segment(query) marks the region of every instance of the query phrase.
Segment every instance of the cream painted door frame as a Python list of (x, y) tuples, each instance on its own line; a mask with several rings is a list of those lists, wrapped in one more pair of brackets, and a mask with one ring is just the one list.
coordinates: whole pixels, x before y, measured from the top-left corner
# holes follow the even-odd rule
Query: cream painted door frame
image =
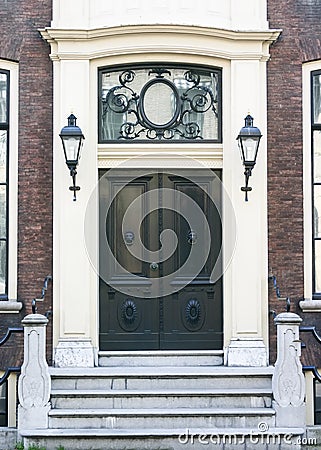
[[(269, 46), (279, 35), (279, 30), (240, 31), (178, 25), (143, 25), (108, 28), (87, 29), (47, 28), (41, 34), (51, 45), (51, 56), (54, 67), (54, 277), (54, 357), (56, 366), (90, 366), (97, 364), (98, 344), (98, 289), (96, 263), (89, 259), (85, 234), (91, 235), (90, 242), (98, 258), (98, 244), (96, 238), (98, 208), (92, 203), (91, 220), (86, 223), (86, 212), (96, 186), (98, 167), (114, 167), (122, 161), (138, 156), (154, 157), (153, 164), (164, 165), (165, 152), (170, 154), (166, 159), (171, 166), (182, 164), (177, 155), (204, 163), (207, 167), (222, 168), (224, 186), (233, 206), (236, 222), (237, 239), (229, 261), (225, 261), (224, 288), (224, 341), (225, 363), (231, 365), (266, 365), (268, 352), (267, 241), (266, 93), (266, 63), (269, 57)], [(97, 145), (97, 72), (99, 67), (120, 65), (150, 61), (205, 65), (222, 68), (223, 102), (223, 145), (178, 144), (169, 148), (162, 144), (150, 145)], [(65, 170), (59, 135), (60, 130), (71, 111), (75, 114), (86, 138), (78, 173), (78, 182), (82, 189), (73, 205), (65, 191), (69, 184), (69, 176)], [(236, 137), (249, 110), (263, 134), (258, 160), (251, 181), (254, 188), (246, 205), (240, 187), (243, 183), (243, 171), (237, 148)], [(228, 249), (229, 222), (223, 223), (223, 247)], [(71, 286), (71, 278), (79, 281)], [(227, 216), (223, 206), (223, 218)]]

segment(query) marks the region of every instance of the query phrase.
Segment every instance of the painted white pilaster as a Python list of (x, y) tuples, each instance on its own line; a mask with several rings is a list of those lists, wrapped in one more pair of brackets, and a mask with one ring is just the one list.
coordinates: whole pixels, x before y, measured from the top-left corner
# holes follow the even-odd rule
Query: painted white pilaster
[[(56, 117), (54, 139), (54, 234), (55, 238), (54, 253), (54, 309), (58, 315), (54, 324), (54, 364), (60, 367), (73, 366), (90, 367), (94, 366), (96, 327), (95, 316), (97, 312), (97, 279), (86, 251), (84, 233), (85, 214), (90, 194), (96, 183), (96, 150), (91, 141), (94, 132), (90, 133), (88, 124), (90, 115), (89, 86), (89, 60), (66, 60), (55, 62), (56, 89), (55, 94)], [(67, 122), (67, 118), (72, 111), (77, 118), (77, 124), (82, 129), (85, 139), (81, 157), (77, 171), (77, 183), (81, 188), (77, 195), (77, 200), (73, 202), (73, 195), (68, 187), (73, 183), (64, 160), (62, 146), (59, 136), (60, 130)], [(95, 228), (95, 220), (93, 216), (93, 233)]]
[[(223, 172), (227, 171), (233, 181), (228, 187), (236, 217), (237, 239), (234, 253), (228, 275), (231, 282), (231, 308), (230, 319), (231, 323), (227, 325), (230, 341), (227, 352), (227, 364), (231, 366), (263, 366), (267, 364), (267, 325), (266, 321), (267, 313), (267, 212), (266, 175), (266, 102), (265, 94), (261, 92), (265, 87), (265, 63), (258, 60), (236, 60), (231, 62), (231, 144), (228, 148), (224, 149)], [(244, 185), (244, 170), (239, 153), (236, 138), (240, 129), (244, 124), (244, 118), (249, 112), (254, 118), (254, 125), (260, 128), (263, 135), (261, 141), (256, 165), (253, 170), (249, 184), (253, 189), (248, 195), (248, 202), (245, 201), (245, 195), (239, 188)]]

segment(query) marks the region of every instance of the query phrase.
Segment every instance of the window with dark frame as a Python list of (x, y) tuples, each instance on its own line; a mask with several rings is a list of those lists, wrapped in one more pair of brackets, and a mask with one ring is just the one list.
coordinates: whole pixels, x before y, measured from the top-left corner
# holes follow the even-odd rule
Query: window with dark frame
[(113, 68), (99, 68), (99, 131), (99, 143), (117, 142), (121, 143), (133, 141), (175, 142), (180, 141), (186, 142), (205, 141), (220, 143), (222, 139), (222, 92), (221, 69), (195, 66), (182, 66), (153, 64), (148, 66), (132, 66)]
[(312, 147), (312, 219), (313, 223), (312, 232), (312, 246), (313, 258), (312, 262), (313, 268), (313, 298), (317, 299), (321, 299), (321, 71), (313, 71), (311, 74), (311, 81), (312, 109), (311, 113)]
[(0, 70), (0, 299), (7, 299), (8, 273), (8, 165), (9, 131), (9, 72), (4, 70)]

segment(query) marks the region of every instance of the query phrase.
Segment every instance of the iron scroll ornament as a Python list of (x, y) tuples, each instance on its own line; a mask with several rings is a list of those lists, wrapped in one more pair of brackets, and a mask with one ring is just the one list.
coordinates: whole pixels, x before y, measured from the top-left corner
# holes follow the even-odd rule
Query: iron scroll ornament
[[(211, 110), (216, 119), (219, 119), (218, 82), (218, 73), (212, 72), (215, 79), (215, 90), (210, 86), (208, 82), (204, 81), (197, 70), (191, 69), (184, 71), (180, 88), (168, 78), (172, 75), (170, 70), (162, 68), (154, 68), (148, 72), (148, 77), (153, 76), (140, 89), (134, 88), (137, 83), (135, 71), (130, 69), (123, 71), (118, 78), (119, 84), (110, 88), (107, 93), (102, 99), (102, 118), (103, 122), (107, 120), (107, 114), (111, 113), (120, 117), (122, 122), (117, 133), (117, 139), (124, 140), (144, 139), (153, 140), (171, 140), (175, 138), (188, 140), (203, 139), (201, 121), (200, 117)], [(168, 98), (162, 98), (171, 104), (172, 111), (168, 120), (162, 121), (152, 120), (146, 109), (146, 99), (156, 87), (166, 89)], [(155, 99), (155, 111), (160, 106)]]

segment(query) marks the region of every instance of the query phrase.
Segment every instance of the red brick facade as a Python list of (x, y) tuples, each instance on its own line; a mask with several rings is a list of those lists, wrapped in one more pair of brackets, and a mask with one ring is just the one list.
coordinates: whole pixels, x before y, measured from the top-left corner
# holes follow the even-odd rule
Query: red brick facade
[[(49, 58), (49, 47), (41, 38), (38, 29), (50, 25), (52, 12), (51, 0), (4, 0), (0, 5), (1, 40), (0, 45), (0, 59), (8, 59), (19, 63), (19, 124), (18, 201), (18, 300), (23, 303), (24, 307), (20, 314), (1, 314), (0, 319), (0, 340), (5, 333), (8, 326), (20, 326), (21, 318), (31, 312), (31, 302), (34, 297), (39, 297), (45, 276), (52, 273), (52, 64)], [(0, 354), (0, 369), (9, 365), (13, 365), (22, 352), (15, 344), (15, 339), (10, 339)], [(51, 308), (51, 287), (44, 303), (39, 304), (39, 312), (43, 313)], [(15, 346), (15, 353), (9, 350)], [(49, 326), (48, 333), (50, 338), (51, 331)], [(48, 347), (48, 356), (52, 352)], [(16, 232), (11, 228), (9, 232)]]
[[(298, 303), (304, 296), (303, 249), (303, 160), (302, 137), (302, 63), (321, 58), (321, 0), (268, 0), (268, 17), (270, 28), (279, 28), (283, 30), (279, 39), (271, 48), (271, 59), (268, 64), (268, 215), (269, 237), (269, 268), (277, 278), (282, 295), (291, 297), (292, 309), (304, 317), (306, 323), (321, 328), (321, 318), (314, 314), (305, 315), (299, 310)], [(0, 340), (8, 326), (20, 326), (21, 317), (31, 312), (31, 302), (34, 297), (39, 296), (45, 276), (52, 273), (52, 65), (49, 58), (49, 47), (41, 38), (38, 29), (49, 25), (51, 18), (51, 0), (5, 0), (0, 3), (1, 40), (0, 45), (0, 58), (19, 62), (19, 185), (18, 208), (18, 300), (25, 304), (20, 314), (0, 315)], [(14, 346), (16, 351), (12, 353), (13, 339), (0, 354), (0, 369), (13, 364), (21, 355), (21, 347)], [(284, 310), (286, 304), (276, 298), (275, 292), (270, 285), (270, 309), (278, 313)], [(272, 363), (275, 351), (275, 328), (271, 314), (270, 319), (271, 357)], [(39, 304), (39, 312), (44, 313), (51, 308), (51, 287), (49, 287), (45, 303)], [(51, 326), (48, 331), (48, 342), (51, 346)], [(52, 355), (49, 347), (47, 355)]]
[[(291, 310), (303, 317), (305, 324), (319, 326), (318, 314), (303, 314), (298, 305), (304, 296), (303, 216), (303, 151), (302, 128), (302, 66), (304, 62), (321, 59), (321, 2), (317, 0), (268, 0), (268, 17), (270, 28), (283, 29), (279, 40), (270, 48), (271, 58), (268, 64), (268, 216), (269, 238), (269, 268), (277, 278), (282, 296), (291, 297)], [(270, 288), (270, 309), (278, 313), (285, 309), (285, 303), (276, 298), (275, 292)], [(271, 315), (270, 319), (271, 361), (274, 361), (276, 332)], [(320, 353), (319, 366), (321, 361), (321, 348)]]

